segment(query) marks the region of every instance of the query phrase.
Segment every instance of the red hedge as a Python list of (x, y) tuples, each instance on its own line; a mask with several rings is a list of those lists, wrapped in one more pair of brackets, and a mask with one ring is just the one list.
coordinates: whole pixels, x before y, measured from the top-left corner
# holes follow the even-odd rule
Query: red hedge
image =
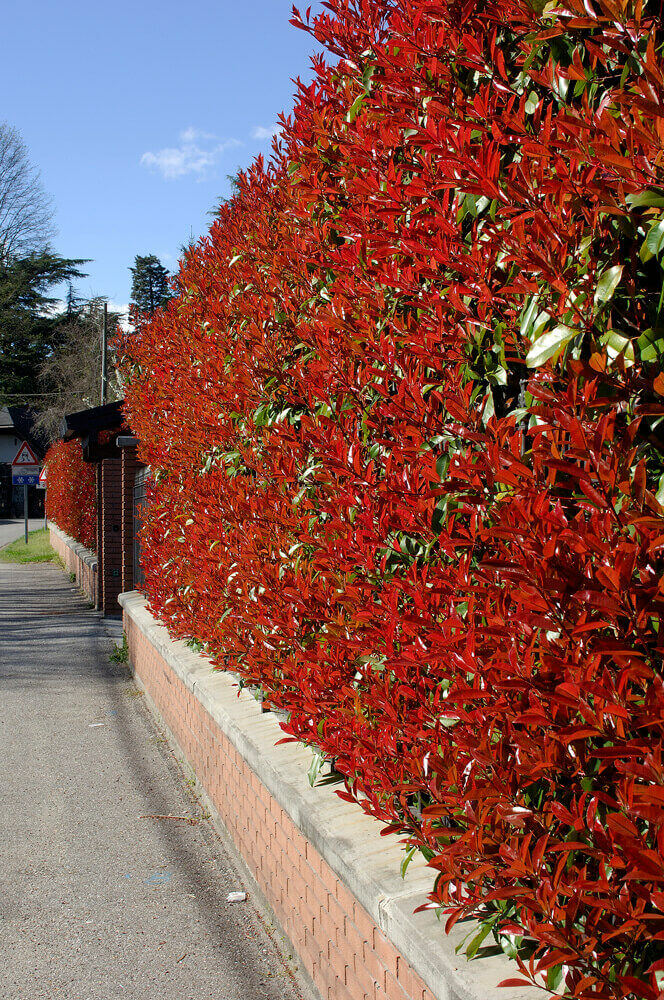
[(175, 633), (204, 639), (220, 665), (231, 665), (290, 712), (289, 732), (324, 749), (364, 808), (425, 849), (438, 876), (433, 897), (456, 919), (468, 912), (481, 914), (507, 952), (519, 951), (522, 973), (564, 983), (575, 997), (655, 999), (664, 958), (664, 690), (660, 628), (663, 594), (661, 302), (664, 189), (662, 24), (639, 5), (587, 0), (534, 12), (526, 3), (437, 0), (332, 0), (310, 29), (340, 61), (329, 67), (319, 61), (269, 166), (257, 161), (207, 237), (181, 264), (178, 299), (124, 345), (128, 415), (156, 477), (144, 534), (146, 586), (153, 607)]
[(47, 472), (46, 512), (47, 518), (73, 538), (92, 551), (96, 551), (96, 490), (94, 465), (84, 462), (80, 440), (68, 442), (58, 441), (51, 446), (46, 454), (45, 465)]

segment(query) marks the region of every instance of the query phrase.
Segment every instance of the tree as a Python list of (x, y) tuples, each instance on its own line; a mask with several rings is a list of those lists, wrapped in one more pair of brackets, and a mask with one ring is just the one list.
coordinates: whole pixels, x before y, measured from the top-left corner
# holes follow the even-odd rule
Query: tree
[[(62, 421), (65, 414), (99, 404), (101, 388), (101, 332), (105, 299), (101, 297), (95, 297), (82, 303), (72, 313), (63, 315), (63, 323), (60, 329), (61, 343), (44, 362), (40, 372), (40, 380), (44, 395), (37, 414), (36, 427), (50, 440), (57, 438)], [(110, 400), (122, 398), (122, 391), (114, 366), (110, 365), (108, 395)], [(121, 314), (108, 311), (108, 328), (111, 332), (119, 321)]]
[(22, 257), (0, 258), (0, 404), (30, 402), (40, 390), (40, 370), (45, 361), (61, 344), (63, 335), (62, 328), (66, 317), (55, 311), (57, 299), (47, 293), (58, 283), (86, 276), (79, 267), (86, 262), (81, 259), (66, 259), (47, 251)]
[(30, 164), (27, 149), (17, 130), (5, 123), (0, 123), (0, 262), (14, 258), (38, 254), (45, 252), (53, 232), (52, 222), (53, 210), (43, 188), (38, 171)]
[(130, 302), (135, 319), (140, 316), (151, 316), (157, 308), (163, 307), (170, 297), (168, 279), (170, 274), (155, 255), (148, 255), (144, 256), (136, 255), (134, 266), (130, 268), (132, 275), (131, 297)]
[(221, 206), (231, 199), (236, 195), (240, 193), (241, 187), (240, 181), (243, 171), (239, 167), (235, 174), (227, 174), (226, 176), (231, 192), (230, 197), (219, 196), (215, 204), (212, 209), (208, 211), (208, 215), (214, 218), (219, 218)]

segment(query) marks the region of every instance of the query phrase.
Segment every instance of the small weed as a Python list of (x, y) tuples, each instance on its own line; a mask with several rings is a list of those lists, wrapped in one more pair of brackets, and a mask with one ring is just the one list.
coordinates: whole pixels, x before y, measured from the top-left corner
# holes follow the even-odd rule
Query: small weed
[(69, 575), (69, 579), (71, 583), (75, 583), (76, 581), (76, 576), (75, 572), (70, 572)]
[(116, 644), (113, 650), (110, 654), (110, 660), (114, 662), (126, 664), (129, 660), (129, 649), (126, 636), (123, 632), (122, 644)]

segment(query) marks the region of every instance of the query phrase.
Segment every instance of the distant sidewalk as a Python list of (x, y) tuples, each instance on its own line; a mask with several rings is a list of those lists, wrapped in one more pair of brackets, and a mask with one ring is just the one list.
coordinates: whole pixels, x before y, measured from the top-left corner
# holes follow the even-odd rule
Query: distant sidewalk
[[(0, 836), (0, 916), (1, 920), (0, 995), (5, 1000), (204, 1000), (312, 1000), (311, 993), (283, 954), (268, 912), (253, 898), (246, 868), (206, 818), (163, 734), (157, 728), (126, 666), (109, 661), (113, 638), (121, 636), (119, 623), (108, 623), (88, 609), (63, 572), (50, 564), (22, 565), (0, 564), (0, 762), (3, 802)], [(229, 892), (250, 889), (247, 902), (228, 903)], [(13, 527), (0, 523), (0, 546)]]

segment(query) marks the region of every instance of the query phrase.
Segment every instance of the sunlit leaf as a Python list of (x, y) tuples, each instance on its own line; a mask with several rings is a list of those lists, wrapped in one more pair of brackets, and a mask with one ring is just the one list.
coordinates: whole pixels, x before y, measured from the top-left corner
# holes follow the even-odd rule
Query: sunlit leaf
[(560, 352), (573, 338), (579, 334), (579, 330), (563, 325), (559, 325), (545, 333), (536, 340), (529, 350), (526, 357), (526, 363), (528, 367), (535, 368), (540, 366)]
[(613, 296), (617, 287), (620, 282), (623, 270), (623, 265), (614, 265), (603, 272), (598, 281), (594, 298), (596, 304), (608, 302)]

